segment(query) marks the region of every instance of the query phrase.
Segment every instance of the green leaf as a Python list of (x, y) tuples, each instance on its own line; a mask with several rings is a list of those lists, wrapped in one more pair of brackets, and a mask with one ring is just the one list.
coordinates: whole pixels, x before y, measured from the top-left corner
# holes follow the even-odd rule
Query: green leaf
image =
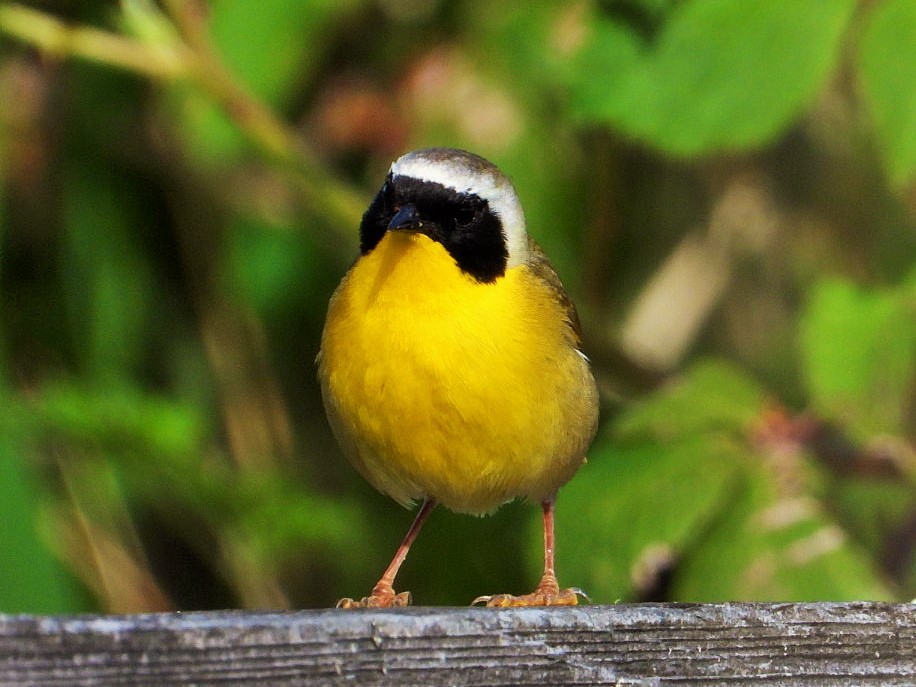
[(681, 563), (674, 580), (673, 595), (676, 599), (700, 602), (713, 602), (733, 600), (786, 601), (857, 600), (890, 600), (894, 597), (879, 581), (865, 553), (852, 545), (844, 531), (828, 518), (817, 500), (804, 497), (780, 498), (772, 471), (759, 464), (747, 466), (743, 486), (736, 498)]
[(620, 438), (652, 436), (661, 439), (669, 437), (691, 435), (704, 430), (723, 429), (742, 432), (756, 418), (763, 402), (763, 394), (759, 387), (744, 374), (732, 366), (721, 361), (707, 360), (699, 362), (656, 394), (631, 406), (615, 423), (614, 432)]
[(794, 0), (690, 0), (677, 4), (660, 31), (647, 46), (628, 27), (595, 17), (590, 37), (573, 62), (570, 76), (574, 113), (583, 120), (605, 122), (637, 138), (675, 155), (694, 155), (753, 147), (767, 143), (802, 113), (836, 65), (841, 39), (855, 5), (854, 0), (822, 0), (818, 2), (798, 2)]
[(22, 424), (14, 422), (14, 400), (8, 397), (0, 399), (5, 415), (0, 422), (0, 521), (3, 525), (0, 529), (0, 612), (59, 613), (74, 612), (87, 610), (84, 600), (73, 580), (41, 540), (36, 524), (42, 497), (38, 479), (24, 459), (25, 454), (19, 436)]
[(682, 378), (628, 409), (617, 421), (609, 434), (592, 448), (589, 461), (560, 493), (557, 511), (558, 558), (565, 584), (581, 585), (595, 600), (604, 601), (634, 597), (636, 568), (658, 554), (680, 557), (705, 530), (721, 509), (750, 452), (744, 438), (749, 424), (760, 410), (762, 395), (756, 384), (724, 362), (706, 361), (687, 371)]
[[(601, 444), (570, 484), (560, 492), (557, 507), (557, 554), (562, 583), (582, 586), (594, 601), (603, 603), (635, 597), (638, 562), (648, 560), (654, 553), (672, 557), (679, 557), (705, 529), (718, 511), (737, 475), (742, 456), (736, 443), (714, 436), (701, 436), (672, 441), (648, 441), (632, 445)], [(532, 559), (540, 558), (540, 528), (532, 536)]]
[(200, 411), (189, 403), (141, 393), (132, 387), (117, 385), (90, 388), (70, 383), (61, 383), (45, 386), (36, 403), (36, 411), (46, 431), (57, 437), (63, 437), (70, 445), (102, 447), (116, 453), (154, 457), (159, 465), (190, 462), (196, 467), (206, 433), (204, 419)]
[(902, 433), (916, 360), (916, 320), (913, 316), (913, 303), (901, 290), (881, 289), (864, 289), (843, 281), (827, 280), (817, 285), (801, 318), (800, 335), (803, 372), (813, 408), (822, 415), (841, 424), (863, 439), (878, 433)]
[[(77, 586), (41, 540), (36, 525), (42, 496), (39, 479), (25, 459), (24, 440), (31, 428), (30, 416), (8, 390), (5, 331), (0, 330), (0, 450), (0, 564), (0, 612), (61, 613), (87, 610)], [(3, 236), (3, 217), (4, 203), (0, 202), (0, 240)], [(4, 152), (0, 133), (0, 156)], [(0, 171), (4, 161), (0, 158)]]
[(220, 0), (212, 4), (210, 23), (212, 36), (221, 56), (230, 70), (252, 89), (259, 98), (274, 106), (282, 105), (290, 95), (291, 87), (305, 78), (333, 34), (327, 30), (329, 20), (338, 18), (358, 5), (354, 0), (343, 2), (336, 0), (273, 0), (267, 3), (256, 0)]
[(74, 343), (79, 361), (90, 376), (107, 380), (125, 377), (135, 369), (146, 343), (152, 285), (152, 274), (135, 230), (142, 224), (138, 209), (124, 185), (107, 171), (88, 161), (67, 170), (65, 211), (67, 225), (66, 246), (63, 263), (63, 278)]
[(916, 41), (912, 40), (916, 32), (916, 4), (909, 0), (886, 0), (875, 5), (860, 43), (857, 64), (864, 101), (871, 116), (886, 171), (893, 185), (902, 186), (912, 181), (916, 166)]
[(560, 494), (557, 513), (558, 566), (565, 584), (580, 585), (600, 602), (637, 596), (642, 572), (658, 561), (672, 566), (670, 598), (688, 601), (714, 601), (730, 599), (890, 599), (891, 593), (880, 583), (866, 554), (855, 546), (814, 495), (823, 477), (804, 456), (794, 456), (792, 464), (775, 464), (754, 444), (750, 430), (762, 406), (763, 391), (738, 371), (721, 362), (707, 361), (687, 371), (677, 383), (663, 388), (624, 413), (604, 440), (592, 452), (590, 461)]

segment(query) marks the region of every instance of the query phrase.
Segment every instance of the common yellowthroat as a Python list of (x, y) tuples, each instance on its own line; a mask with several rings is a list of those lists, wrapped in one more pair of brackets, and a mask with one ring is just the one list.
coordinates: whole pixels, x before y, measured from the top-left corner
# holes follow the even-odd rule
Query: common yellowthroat
[(588, 360), (580, 350), (580, 327), (575, 308), (543, 252), (527, 234), (521, 204), (509, 179), (492, 163), (467, 151), (430, 147), (397, 158), (363, 218), (360, 229), (360, 255), (331, 297), (317, 365), (327, 417), (344, 454), (374, 487), (406, 506), (421, 500), (421, 508), (387, 569), (366, 598), (339, 600), (342, 608), (408, 606), (410, 592), (394, 592), (394, 579), (423, 523), (437, 503), (461, 513), (485, 514), (520, 496), (542, 504), (544, 529), (544, 573), (539, 585), (531, 595), (483, 595), (474, 601), (492, 606), (575, 605), (578, 589), (559, 589), (554, 568), (554, 502), (557, 492), (581, 466), (598, 424), (598, 394)]

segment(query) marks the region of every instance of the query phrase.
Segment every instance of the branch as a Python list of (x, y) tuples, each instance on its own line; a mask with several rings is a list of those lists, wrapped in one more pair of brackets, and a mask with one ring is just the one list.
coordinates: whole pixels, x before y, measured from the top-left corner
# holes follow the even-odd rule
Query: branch
[(173, 80), (193, 75), (196, 65), (192, 55), (179, 46), (148, 45), (139, 41), (98, 29), (81, 26), (72, 26), (46, 13), (16, 4), (0, 5), (0, 30), (18, 40), (31, 45), (41, 51), (59, 59), (74, 57), (130, 71), (157, 79)]
[(242, 132), (276, 164), (293, 173), (299, 182), (298, 186), (314, 213), (351, 240), (368, 200), (361, 192), (328, 174), (323, 164), (292, 127), (281, 120), (268, 108), (248, 92), (223, 65), (209, 38), (203, 15), (196, 5), (186, 0), (170, 0), (168, 8), (179, 32), (166, 41), (158, 40), (145, 42), (94, 28), (70, 25), (46, 13), (16, 4), (0, 5), (0, 33), (5, 33), (57, 59), (78, 58), (126, 70), (161, 81), (193, 80), (197, 87), (220, 105)]

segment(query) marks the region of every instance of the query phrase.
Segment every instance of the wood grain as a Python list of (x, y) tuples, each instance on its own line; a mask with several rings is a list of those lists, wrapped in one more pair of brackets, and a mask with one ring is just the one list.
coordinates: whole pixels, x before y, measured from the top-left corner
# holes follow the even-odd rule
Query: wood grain
[(458, 609), (418, 608), (390, 611), (211, 612), (117, 616), (46, 617), (0, 615), (0, 685), (70, 686), (149, 685), (514, 685), (758, 685), (763, 686), (916, 685), (916, 606), (905, 604), (734, 604), (704, 605), (632, 604), (554, 609)]

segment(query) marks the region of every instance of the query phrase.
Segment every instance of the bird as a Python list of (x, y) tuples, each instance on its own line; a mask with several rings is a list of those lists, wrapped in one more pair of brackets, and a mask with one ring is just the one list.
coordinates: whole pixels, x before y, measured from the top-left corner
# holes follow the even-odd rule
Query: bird
[(581, 328), (576, 309), (543, 251), (528, 234), (520, 201), (512, 182), (496, 165), (473, 153), (453, 148), (424, 148), (395, 159), (361, 221), (359, 255), (330, 298), (317, 361), (322, 397), (329, 424), (345, 456), (372, 486), (406, 507), (422, 504), (390, 564), (366, 597), (340, 599), (337, 608), (385, 608), (411, 605), (411, 592), (395, 592), (394, 579), (428, 516), (438, 504), (457, 513), (486, 515), (518, 497), (541, 504), (544, 534), (544, 570), (533, 593), (482, 595), (471, 603), (495, 607), (577, 605), (581, 589), (559, 587), (555, 570), (554, 506), (558, 491), (584, 463), (598, 424), (598, 391), (589, 360), (581, 349)]

